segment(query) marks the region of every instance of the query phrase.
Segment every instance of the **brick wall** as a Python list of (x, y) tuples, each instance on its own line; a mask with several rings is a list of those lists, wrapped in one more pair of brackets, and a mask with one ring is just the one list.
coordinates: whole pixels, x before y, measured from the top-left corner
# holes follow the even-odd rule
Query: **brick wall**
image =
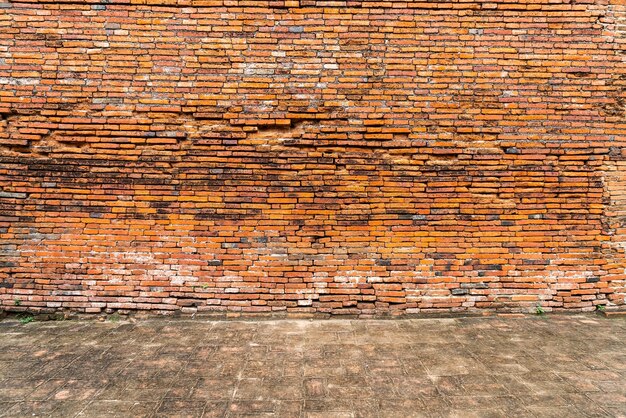
[(337, 1), (309, 0), (127, 0), (0, 1), (0, 305), (3, 310), (71, 310), (94, 312), (110, 309), (358, 314), (479, 311), (534, 311), (539, 303), (544, 309), (593, 310), (598, 305), (624, 305), (626, 229), (626, 5), (619, 0)]

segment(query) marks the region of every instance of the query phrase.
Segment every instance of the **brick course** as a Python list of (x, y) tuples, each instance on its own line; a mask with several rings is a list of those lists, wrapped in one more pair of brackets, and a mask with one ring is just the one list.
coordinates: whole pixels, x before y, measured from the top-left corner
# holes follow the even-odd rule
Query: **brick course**
[(539, 303), (545, 310), (594, 310), (596, 305), (623, 306), (626, 293), (626, 140), (626, 6), (623, 1), (591, 0), (476, 1), (162, 0), (0, 1), (0, 309), (47, 311), (66, 309), (90, 313), (114, 309), (172, 311), (328, 313), (360, 315), (476, 311), (533, 311)]

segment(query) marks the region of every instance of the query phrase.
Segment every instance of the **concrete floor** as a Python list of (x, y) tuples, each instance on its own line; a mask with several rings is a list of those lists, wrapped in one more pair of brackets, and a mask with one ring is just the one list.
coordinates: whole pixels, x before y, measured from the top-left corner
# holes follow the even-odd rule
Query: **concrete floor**
[(453, 319), (217, 321), (181, 319), (148, 319), (136, 323), (83, 321), (37, 322), (24, 325), (14, 321), (0, 321), (0, 416), (117, 417), (164, 416), (215, 417), (230, 416), (339, 417), (480, 416), (595, 417), (626, 416), (626, 320), (584, 315), (513, 318), (457, 318)]

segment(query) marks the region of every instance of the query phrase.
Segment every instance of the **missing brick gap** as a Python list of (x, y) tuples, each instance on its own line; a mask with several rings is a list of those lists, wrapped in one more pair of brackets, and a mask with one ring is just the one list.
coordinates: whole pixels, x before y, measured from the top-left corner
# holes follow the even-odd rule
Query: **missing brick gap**
[(0, 122), (2, 121), (6, 121), (7, 123), (18, 116), (18, 114), (15, 109), (0, 109)]
[(299, 142), (305, 135), (307, 131), (320, 124), (318, 120), (298, 119), (293, 119), (287, 124), (277, 124), (256, 126), (256, 130), (248, 133), (245, 140), (240, 141), (240, 144), (246, 144), (265, 149), (278, 151), (286, 147), (303, 147), (307, 148), (311, 146)]
[(300, 128), (303, 124), (314, 125), (318, 125), (320, 122), (320, 120), (312, 119), (290, 119), (289, 123), (283, 124), (276, 124), (258, 125), (256, 126), (257, 132), (275, 131), (276, 132), (286, 132), (294, 130)]
[(520, 149), (515, 146), (500, 146), (500, 148), (504, 154), (521, 154), (521, 153)]

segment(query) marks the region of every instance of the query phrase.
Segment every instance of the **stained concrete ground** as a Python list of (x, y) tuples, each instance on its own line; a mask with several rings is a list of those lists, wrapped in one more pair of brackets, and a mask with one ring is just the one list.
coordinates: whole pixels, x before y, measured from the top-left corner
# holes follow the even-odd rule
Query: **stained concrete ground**
[(590, 315), (550, 317), (380, 320), (325, 320), (219, 321), (180, 319), (147, 319), (135, 323), (83, 321), (35, 322), (24, 325), (14, 321), (0, 321), (0, 417), (39, 416), (70, 417), (244, 416), (321, 417), (502, 416), (528, 417), (626, 416), (626, 320)]

